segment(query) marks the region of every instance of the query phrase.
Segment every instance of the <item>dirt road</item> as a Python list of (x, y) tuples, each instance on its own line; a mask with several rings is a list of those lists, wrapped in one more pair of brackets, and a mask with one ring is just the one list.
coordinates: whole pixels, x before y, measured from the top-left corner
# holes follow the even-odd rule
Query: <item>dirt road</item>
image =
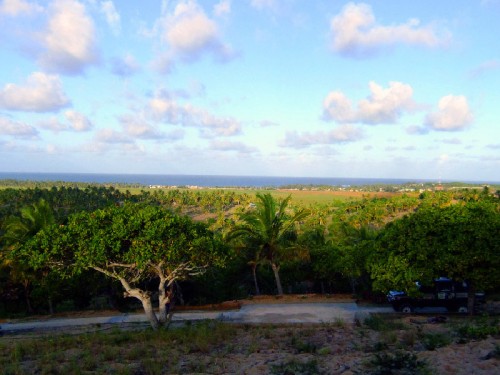
[[(219, 320), (230, 322), (247, 324), (270, 323), (322, 323), (342, 321), (352, 322), (356, 319), (363, 319), (371, 313), (382, 313), (393, 312), (390, 307), (361, 307), (353, 302), (335, 302), (333, 303), (318, 303), (254, 304), (243, 305), (240, 309), (227, 311), (191, 311), (174, 313), (173, 322), (204, 320)], [(60, 318), (35, 321), (1, 323), (1, 333), (13, 333), (25, 331), (31, 331), (57, 329), (68, 327), (104, 325), (114, 325), (147, 322), (145, 314), (121, 314), (107, 316), (72, 318)]]

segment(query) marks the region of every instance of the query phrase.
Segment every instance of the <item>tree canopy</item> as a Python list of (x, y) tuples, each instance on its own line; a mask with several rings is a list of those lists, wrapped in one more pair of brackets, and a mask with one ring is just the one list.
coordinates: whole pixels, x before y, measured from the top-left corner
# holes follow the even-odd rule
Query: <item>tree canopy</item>
[(377, 243), (377, 250), (371, 255), (371, 273), (374, 288), (383, 291), (398, 288), (411, 291), (417, 281), (429, 285), (435, 277), (445, 276), (458, 280), (465, 280), (476, 287), (484, 289), (498, 288), (500, 284), (500, 216), (498, 204), (493, 201), (469, 201), (452, 204), (445, 207), (427, 206), (420, 209), (415, 213), (390, 223), (382, 231)]
[(127, 296), (138, 298), (141, 302), (151, 324), (155, 329), (158, 325), (158, 320), (153, 311), (151, 293), (141, 288), (141, 282), (152, 279), (158, 280), (160, 322), (166, 321), (167, 317), (166, 305), (170, 297), (166, 290), (175, 281), (201, 273), (209, 266), (219, 266), (223, 265), (227, 255), (225, 248), (219, 238), (207, 228), (206, 224), (194, 222), (187, 217), (173, 214), (169, 211), (157, 206), (147, 206), (135, 204), (126, 204), (121, 207), (112, 207), (92, 212), (84, 212), (71, 216), (66, 225), (54, 226), (40, 232), (18, 250), (17, 255), (22, 257), (34, 268), (50, 265), (57, 272), (63, 276), (81, 272), (87, 269), (93, 269), (119, 281), (124, 289)]

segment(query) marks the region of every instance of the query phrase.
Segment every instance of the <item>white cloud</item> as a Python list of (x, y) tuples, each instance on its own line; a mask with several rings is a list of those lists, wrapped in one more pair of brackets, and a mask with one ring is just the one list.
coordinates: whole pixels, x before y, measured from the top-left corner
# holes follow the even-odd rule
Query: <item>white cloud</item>
[(425, 121), (425, 125), (432, 129), (440, 131), (457, 131), (462, 130), (470, 125), (473, 120), (473, 115), (469, 107), (468, 102), (466, 97), (461, 95), (457, 96), (451, 95), (443, 96), (439, 101), (437, 111), (427, 115)]
[(151, 62), (150, 66), (153, 70), (160, 74), (170, 74), (174, 69), (175, 65), (175, 61), (171, 55), (167, 53), (163, 53), (159, 55)]
[(363, 134), (361, 130), (351, 125), (342, 125), (331, 131), (327, 132), (308, 133), (308, 132), (300, 134), (296, 132), (287, 132), (285, 138), (281, 143), (281, 146), (286, 147), (301, 148), (315, 145), (319, 145), (345, 143), (357, 141), (363, 138)]
[(278, 126), (280, 125), (276, 122), (269, 120), (263, 120), (259, 122), (259, 126), (264, 127), (271, 127)]
[(38, 131), (33, 127), (24, 123), (13, 121), (11, 119), (0, 117), (0, 135), (6, 135), (11, 136), (16, 138), (29, 139), (34, 139), (38, 138)]
[(123, 133), (114, 130), (109, 128), (105, 129), (102, 129), (97, 132), (95, 136), (95, 140), (99, 143), (116, 144), (133, 144), (134, 142), (129, 136)]
[(462, 144), (462, 141), (460, 139), (456, 138), (452, 138), (448, 139), (444, 139), (443, 138), (442, 143), (446, 144), (457, 145)]
[(251, 6), (257, 9), (274, 8), (276, 5), (276, 0), (251, 0), (250, 2)]
[(436, 30), (431, 26), (421, 26), (419, 19), (411, 19), (403, 24), (392, 26), (386, 26), (378, 25), (370, 5), (363, 3), (347, 3), (340, 13), (332, 18), (330, 26), (332, 34), (332, 45), (334, 50), (346, 56), (355, 57), (363, 57), (372, 54), (385, 47), (390, 47), (399, 44), (421, 45), (428, 47), (434, 47), (442, 45), (450, 38), (447, 36), (438, 36)]
[(0, 6), (0, 15), (5, 15), (15, 17), (21, 14), (31, 14), (40, 12), (44, 9), (35, 2), (30, 2), (23, 0), (4, 0)]
[(120, 117), (120, 121), (123, 128), (126, 134), (135, 139), (154, 140), (163, 140), (161, 139), (177, 140), (182, 139), (184, 135), (184, 131), (177, 129), (168, 133), (160, 131), (158, 128), (150, 124), (140, 115), (125, 115)]
[(235, 151), (241, 153), (253, 153), (257, 151), (257, 148), (249, 146), (241, 142), (234, 142), (227, 140), (213, 140), (210, 145), (211, 150), (224, 151)]
[(208, 17), (200, 6), (194, 0), (184, 0), (177, 5), (172, 13), (163, 17), (162, 21), (163, 27), (162, 40), (167, 43), (172, 50), (174, 56), (178, 57), (185, 61), (193, 61), (198, 59), (205, 53), (212, 53), (219, 60), (226, 61), (232, 57), (233, 53), (230, 47), (222, 42), (217, 23)]
[(100, 10), (105, 16), (108, 24), (115, 34), (119, 34), (121, 30), (121, 18), (114, 5), (113, 1), (102, 1), (100, 5)]
[(447, 154), (441, 154), (436, 160), (439, 165), (447, 164), (450, 160), (450, 156)]
[(406, 132), (409, 134), (423, 135), (429, 133), (429, 129), (427, 127), (423, 126), (422, 126), (413, 125), (406, 128)]
[(52, 117), (38, 122), (37, 126), (43, 129), (49, 130), (56, 133), (66, 131), (80, 132), (84, 132), (89, 131), (93, 129), (93, 125), (91, 121), (84, 115), (76, 111), (72, 110), (68, 110), (64, 112), (65, 123), (61, 121), (56, 117)]
[(45, 50), (40, 57), (39, 63), (49, 71), (71, 74), (81, 74), (87, 66), (98, 63), (98, 55), (95, 37), (94, 23), (87, 13), (84, 5), (74, 0), (55, 0), (49, 8), (50, 14), (47, 29), (41, 34), (42, 44)]
[(214, 14), (217, 16), (223, 16), (229, 14), (231, 11), (231, 1), (229, 0), (221, 0), (220, 2), (214, 5)]
[(326, 97), (323, 102), (323, 118), (328, 121), (334, 120), (340, 123), (356, 122), (356, 114), (353, 108), (352, 103), (342, 92), (338, 91), (334, 91), (329, 93)]
[(134, 57), (130, 54), (126, 54), (123, 58), (113, 58), (111, 61), (111, 69), (112, 73), (119, 76), (124, 77), (130, 76), (136, 73), (140, 68), (139, 64)]
[(58, 76), (50, 75), (40, 72), (35, 72), (27, 78), (25, 85), (21, 86), (11, 83), (4, 86), (0, 93), (0, 108), (19, 111), (44, 112), (56, 111), (71, 104), (63, 90), (61, 82)]
[(75, 131), (79, 132), (83, 132), (91, 130), (93, 128), (93, 124), (91, 122), (86, 116), (76, 111), (72, 110), (67, 110), (64, 114), (70, 125), (70, 128)]
[(146, 113), (150, 114), (154, 120), (172, 124), (199, 128), (203, 135), (208, 137), (217, 136), (229, 136), (236, 135), (241, 133), (241, 124), (236, 120), (230, 117), (218, 117), (210, 113), (203, 109), (192, 106), (194, 105), (180, 103), (168, 97), (156, 97), (150, 100)]
[(369, 124), (396, 123), (401, 115), (405, 112), (413, 110), (415, 106), (413, 99), (413, 90), (410, 85), (399, 82), (390, 82), (389, 87), (384, 89), (383, 87), (374, 82), (369, 82), (369, 88), (371, 93), (369, 97), (360, 101), (355, 109), (350, 101), (342, 92), (336, 91), (330, 92), (323, 101), (323, 118), (327, 121), (335, 121), (339, 123), (352, 123), (357, 122)]
[(500, 69), (500, 60), (496, 59), (492, 59), (494, 60), (489, 60), (482, 63), (478, 66), (473, 69), (469, 72), (469, 77), (474, 79), (479, 77), (488, 72), (493, 71)]
[(59, 120), (58, 118), (54, 116), (47, 119), (44, 119), (36, 123), (37, 127), (57, 133), (68, 130), (68, 125), (60, 121)]

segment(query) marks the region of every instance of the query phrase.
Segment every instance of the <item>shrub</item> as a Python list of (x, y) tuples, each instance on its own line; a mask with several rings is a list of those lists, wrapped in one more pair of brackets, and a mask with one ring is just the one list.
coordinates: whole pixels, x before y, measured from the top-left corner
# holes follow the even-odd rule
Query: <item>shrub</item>
[(373, 367), (372, 375), (388, 375), (393, 374), (410, 375), (427, 375), (432, 373), (428, 367), (427, 363), (424, 361), (418, 360), (417, 356), (413, 353), (398, 350), (393, 353), (384, 352), (375, 354), (375, 356), (370, 363), (371, 367)]
[(372, 314), (364, 320), (364, 324), (371, 329), (377, 331), (381, 331), (400, 330), (408, 328), (402, 323), (397, 321), (391, 320), (393, 319), (383, 317), (379, 315)]
[(314, 343), (305, 342), (299, 339), (295, 336), (293, 336), (291, 340), (291, 346), (296, 349), (298, 353), (316, 353), (317, 349), (317, 347)]
[(290, 362), (283, 363), (276, 365), (272, 365), (270, 370), (271, 374), (276, 375), (314, 375), (321, 374), (317, 363), (314, 359), (306, 362), (299, 362), (295, 360), (288, 361)]
[(426, 349), (432, 351), (436, 349), (437, 348), (444, 347), (450, 344), (452, 340), (451, 339), (447, 334), (439, 333), (431, 334), (433, 333), (429, 333), (422, 336), (422, 343)]
[(496, 335), (500, 334), (500, 327), (497, 320), (491, 320), (491, 321), (486, 318), (482, 318), (474, 323), (467, 323), (460, 326), (455, 330), (459, 340), (459, 342), (466, 342), (472, 340), (481, 340), (486, 338), (491, 335)]

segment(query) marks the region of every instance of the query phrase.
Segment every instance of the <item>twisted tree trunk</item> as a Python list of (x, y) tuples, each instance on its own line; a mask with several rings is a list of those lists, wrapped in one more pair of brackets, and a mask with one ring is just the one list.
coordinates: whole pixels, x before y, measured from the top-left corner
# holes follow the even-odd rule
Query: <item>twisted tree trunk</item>
[(153, 309), (150, 293), (135, 288), (133, 289), (128, 289), (124, 294), (125, 297), (134, 297), (140, 300), (144, 310), (146, 316), (153, 330), (157, 330), (159, 327), (159, 322), (157, 317)]
[(119, 280), (121, 284), (125, 290), (124, 297), (133, 297), (139, 299), (143, 307), (146, 316), (154, 331), (159, 328), (159, 322), (157, 317), (153, 309), (150, 293), (137, 288), (133, 288), (126, 279), (118, 274), (96, 266), (92, 266), (93, 269), (115, 279)]

